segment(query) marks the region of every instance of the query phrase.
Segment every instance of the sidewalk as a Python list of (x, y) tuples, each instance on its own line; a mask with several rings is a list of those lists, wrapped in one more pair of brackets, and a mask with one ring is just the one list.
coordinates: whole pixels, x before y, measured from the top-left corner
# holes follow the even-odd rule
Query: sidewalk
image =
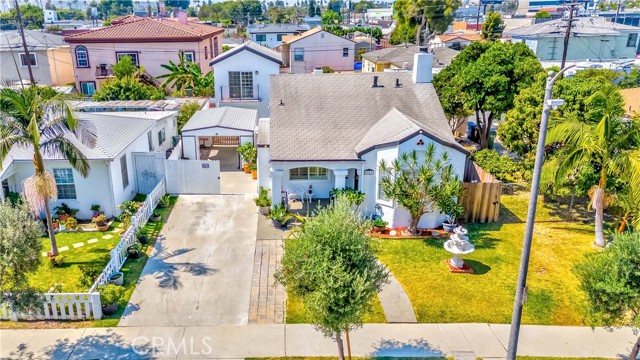
[[(141, 359), (156, 358), (169, 359), (239, 359), (248, 357), (321, 356), (337, 356), (336, 344), (325, 338), (310, 325), (249, 325), (242, 326), (142, 327), (129, 327), (86, 329), (0, 330), (0, 358), (5, 359)], [(508, 341), (509, 324), (370, 324), (351, 333), (352, 355), (357, 356), (417, 357), (464, 355), (468, 358), (500, 359), (505, 357), (505, 347)], [(519, 355), (539, 356), (578, 357), (588, 356), (614, 358), (627, 354), (636, 339), (631, 330), (627, 328), (609, 332), (600, 328), (544, 326), (522, 326)]]

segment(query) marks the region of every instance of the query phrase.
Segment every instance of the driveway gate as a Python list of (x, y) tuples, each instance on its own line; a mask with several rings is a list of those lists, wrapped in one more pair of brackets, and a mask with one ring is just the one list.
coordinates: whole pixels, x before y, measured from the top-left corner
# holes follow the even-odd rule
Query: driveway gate
[(220, 194), (220, 165), (218, 160), (195, 160), (165, 159), (164, 153), (133, 153), (136, 175), (136, 181), (139, 193), (149, 193), (162, 178), (166, 178), (167, 193), (174, 194)]

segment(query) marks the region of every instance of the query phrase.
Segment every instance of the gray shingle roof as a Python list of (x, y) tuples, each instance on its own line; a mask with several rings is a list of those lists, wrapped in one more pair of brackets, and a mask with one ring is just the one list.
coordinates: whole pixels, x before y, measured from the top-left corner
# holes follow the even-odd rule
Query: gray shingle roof
[(282, 65), (282, 59), (281, 54), (275, 51), (251, 41), (248, 41), (234, 48), (222, 53), (215, 58), (210, 61), (209, 64), (211, 66), (245, 50), (249, 51), (257, 55)]
[(257, 146), (270, 146), (270, 118), (261, 118), (258, 122), (257, 140), (256, 143)]
[[(376, 63), (383, 62), (387, 62), (399, 67), (402, 67), (403, 63), (408, 63), (408, 70), (413, 68), (414, 55), (420, 52), (420, 47), (416, 45), (408, 45), (406, 46), (401, 46), (389, 47), (363, 54), (362, 57), (368, 60)], [(443, 68), (449, 65), (454, 57), (460, 52), (446, 47), (440, 47), (431, 49), (429, 50), (434, 54), (433, 65), (434, 68)]]
[[(611, 22), (599, 17), (579, 17), (574, 19), (574, 24), (572, 28), (572, 34), (575, 36), (591, 36), (618, 35), (622, 31), (640, 32), (640, 28), (632, 26), (624, 25)], [(561, 19), (558, 19), (512, 29), (505, 32), (505, 35), (516, 37), (523, 37), (536, 38), (554, 36), (564, 36), (566, 29), (566, 22)]]
[(251, 34), (257, 34), (278, 33), (297, 33), (306, 31), (309, 27), (304, 27), (293, 24), (276, 24), (255, 28), (251, 28), (247, 30)]
[(182, 133), (194, 130), (207, 128), (220, 127), (254, 132), (257, 122), (257, 110), (253, 109), (249, 109), (232, 107), (222, 107), (220, 108), (213, 108), (197, 111), (182, 129)]
[[(385, 129), (391, 120), (380, 121), (394, 109), (412, 119), (431, 137), (448, 146), (464, 151), (455, 141), (434, 88), (432, 84), (413, 84), (410, 73), (377, 73), (379, 83), (385, 87), (371, 88), (374, 74), (361, 73), (357, 74), (299, 74), (271, 75), (270, 128), (271, 161), (304, 160), (358, 160), (357, 148), (362, 149), (364, 145), (377, 142), (381, 144), (393, 141), (394, 137), (388, 137), (389, 133), (378, 136), (370, 133), (371, 127)], [(393, 87), (397, 78), (403, 86), (399, 88)], [(392, 131), (400, 134), (399, 128)], [(285, 106), (279, 106), (281, 100)], [(397, 119), (403, 116), (393, 115)]]
[[(63, 36), (43, 32), (34, 30), (25, 30), (25, 39), (30, 50), (44, 50), (50, 48), (68, 46), (68, 44), (64, 42)], [(22, 40), (20, 34), (16, 29), (11, 31), (2, 31), (0, 34), (0, 50), (8, 50), (12, 48), (17, 48), (22, 49)]]
[[(95, 127), (96, 137), (96, 146), (92, 148), (87, 147), (72, 134), (65, 135), (89, 160), (109, 160), (113, 159), (136, 139), (147, 132), (159, 120), (176, 114), (176, 112), (159, 111), (157, 112), (122, 112), (76, 113), (76, 117), (81, 120), (85, 120)], [(1, 175), (12, 161), (31, 161), (33, 156), (33, 147), (13, 146), (3, 164), (3, 168), (0, 172)], [(64, 159), (63, 154), (55, 153), (43, 154), (44, 160), (55, 160)]]

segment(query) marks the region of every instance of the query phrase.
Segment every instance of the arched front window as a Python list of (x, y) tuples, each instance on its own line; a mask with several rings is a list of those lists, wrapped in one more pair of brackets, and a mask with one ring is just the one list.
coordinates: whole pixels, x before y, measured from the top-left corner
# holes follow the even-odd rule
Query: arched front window
[(82, 46), (79, 46), (75, 48), (75, 52), (77, 65), (78, 68), (85, 68), (89, 67), (88, 51), (87, 51), (86, 47)]

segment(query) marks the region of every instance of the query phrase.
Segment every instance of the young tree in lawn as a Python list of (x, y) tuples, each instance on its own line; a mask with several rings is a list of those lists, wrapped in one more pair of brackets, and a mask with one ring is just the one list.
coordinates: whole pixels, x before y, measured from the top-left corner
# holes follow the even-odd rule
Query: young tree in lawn
[[(95, 146), (96, 140), (95, 129), (90, 122), (76, 118), (64, 97), (49, 88), (43, 88), (34, 85), (22, 90), (14, 90), (6, 88), (0, 90), (0, 150), (0, 163), (8, 156), (13, 146), (20, 146), (32, 148), (34, 152), (33, 159), (35, 174), (23, 181), (23, 188), (26, 199), (34, 212), (45, 211), (51, 248), (50, 254), (55, 257), (58, 253), (49, 202), (57, 197), (57, 187), (53, 175), (45, 170), (43, 158), (43, 154), (63, 156), (75, 170), (85, 177), (90, 173), (90, 166), (85, 156), (73, 143), (76, 139), (86, 146), (91, 148)], [(71, 141), (71, 137), (77, 138)]]
[(323, 334), (337, 342), (339, 358), (344, 360), (343, 333), (361, 326), (363, 315), (370, 311), (372, 298), (380, 291), (388, 276), (386, 269), (377, 260), (373, 250), (372, 239), (365, 235), (368, 224), (356, 213), (350, 207), (348, 200), (344, 196), (340, 196), (332, 205), (317, 212), (315, 217), (305, 223), (299, 232), (297, 237), (286, 240), (282, 265), (276, 274), (276, 279), (287, 288), (288, 292), (301, 298), (315, 325)]
[(28, 278), (29, 274), (37, 270), (40, 264), (42, 245), (40, 238), (44, 231), (41, 221), (35, 217), (25, 202), (20, 202), (14, 206), (7, 200), (0, 202), (0, 291), (3, 295), (2, 300), (7, 303), (13, 311), (26, 311), (35, 309), (41, 303), (36, 290), (29, 286)]
[[(536, 75), (541, 72), (542, 68), (535, 54), (523, 43), (503, 43), (497, 42), (474, 42), (459, 53), (449, 66), (445, 68), (434, 77), (434, 85), (439, 95), (444, 93), (446, 88), (450, 87), (447, 91), (460, 93), (465, 105), (475, 113), (479, 133), (481, 149), (489, 148), (491, 128), (493, 121), (512, 108), (516, 94), (533, 83)], [(447, 104), (448, 97), (442, 99), (444, 109), (455, 109), (455, 105)], [(448, 113), (448, 117), (455, 114)]]
[(613, 203), (615, 199), (610, 192), (613, 186), (612, 181), (616, 179), (628, 183), (628, 191), (632, 192), (635, 198), (640, 198), (640, 149), (640, 117), (636, 117), (630, 120), (623, 119), (624, 113), (622, 96), (616, 86), (612, 84), (605, 84), (602, 89), (591, 96), (588, 101), (589, 110), (583, 122), (572, 118), (561, 121), (550, 129), (547, 139), (547, 144), (559, 143), (563, 146), (563, 157), (556, 170), (556, 177), (560, 179), (576, 169), (586, 164), (594, 164), (595, 168), (599, 169), (599, 179), (590, 190), (591, 204), (596, 213), (595, 220), (595, 244), (603, 248), (606, 244), (603, 227), (604, 217), (604, 208)]
[(417, 228), (420, 218), (426, 213), (438, 210), (438, 202), (442, 195), (442, 189), (449, 189), (452, 182), (459, 182), (459, 178), (454, 172), (453, 167), (449, 162), (449, 154), (445, 152), (436, 160), (436, 147), (431, 142), (422, 156), (416, 151), (402, 154), (390, 164), (382, 160), (380, 164), (380, 178), (382, 190), (386, 197), (396, 200), (398, 204), (407, 210), (411, 217), (411, 221), (408, 230), (411, 234), (417, 234)]
[[(622, 326), (632, 326), (636, 334), (640, 326), (640, 261), (640, 232), (617, 234), (614, 241), (602, 252), (590, 254), (584, 261), (576, 265), (576, 272), (588, 299), (588, 321), (595, 326), (617, 327)], [(630, 351), (629, 359), (636, 359), (640, 349), (640, 336)]]

